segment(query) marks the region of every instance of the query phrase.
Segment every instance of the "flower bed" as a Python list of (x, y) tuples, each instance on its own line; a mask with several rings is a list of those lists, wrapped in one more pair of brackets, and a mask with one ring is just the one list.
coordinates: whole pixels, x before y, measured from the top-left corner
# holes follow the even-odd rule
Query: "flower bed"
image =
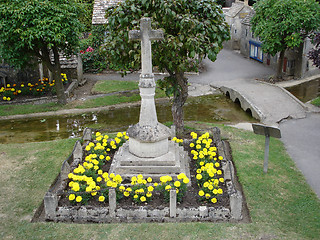
[[(27, 83), (13, 84), (8, 84), (4, 87), (0, 87), (0, 101), (7, 102), (9, 102), (18, 97), (35, 97), (44, 96), (50, 94), (55, 94), (55, 81), (54, 79), (51, 83), (48, 78), (42, 78), (44, 79), (39, 79), (38, 82), (32, 83), (31, 82)], [(68, 80), (66, 74), (62, 73), (61, 75), (63, 84), (65, 85), (68, 84)]]
[[(93, 141), (86, 142), (84, 146), (79, 147), (81, 154), (66, 169), (72, 172), (67, 174), (64, 170), (64, 177), (57, 195), (52, 194), (51, 190), (45, 196), (46, 219), (57, 221), (79, 221), (112, 222), (126, 219), (126, 221), (143, 219), (148, 217), (154, 221), (169, 221), (168, 218), (173, 217), (178, 218), (182, 221), (187, 219), (216, 220), (227, 220), (233, 217), (230, 208), (234, 203), (229, 202), (229, 194), (234, 190), (232, 184), (226, 184), (223, 174), (223, 165), (226, 165), (223, 157), (218, 155), (217, 149), (208, 133), (199, 136), (193, 132), (190, 139), (185, 141), (184, 145), (193, 159), (191, 163), (192, 178), (188, 179), (184, 173), (179, 174), (175, 180), (170, 176), (162, 176), (158, 181), (140, 174), (129, 179), (125, 179), (121, 176), (108, 172), (113, 155), (128, 138), (125, 133), (118, 133), (115, 139), (110, 140), (108, 136), (96, 133)], [(183, 140), (172, 138), (176, 143), (183, 144)], [(191, 179), (191, 186), (187, 187)], [(54, 205), (54, 209), (49, 207)]]

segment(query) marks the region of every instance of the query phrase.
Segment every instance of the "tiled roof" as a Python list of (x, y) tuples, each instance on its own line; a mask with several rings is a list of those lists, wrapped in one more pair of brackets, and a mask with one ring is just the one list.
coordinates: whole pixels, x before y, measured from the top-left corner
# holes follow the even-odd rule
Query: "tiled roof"
[(95, 25), (105, 24), (106, 22), (105, 15), (105, 11), (107, 8), (117, 4), (120, 2), (124, 1), (122, 0), (95, 0), (94, 2), (93, 15), (92, 20), (92, 24)]
[(243, 2), (234, 2), (229, 10), (226, 14), (228, 16), (233, 18), (234, 17), (242, 10), (244, 6)]
[(241, 22), (242, 24), (251, 26), (251, 23), (250, 22), (255, 13), (256, 12), (252, 9), (245, 18), (241, 20)]

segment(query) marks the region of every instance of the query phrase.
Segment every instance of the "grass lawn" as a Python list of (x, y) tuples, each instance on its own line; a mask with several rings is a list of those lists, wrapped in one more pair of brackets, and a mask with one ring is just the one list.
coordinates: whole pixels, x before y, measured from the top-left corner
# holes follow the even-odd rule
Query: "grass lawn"
[(106, 93), (110, 93), (114, 92), (123, 91), (138, 90), (138, 81), (125, 81), (113, 80), (103, 81), (103, 80), (97, 82), (92, 89), (92, 93), (101, 94)]
[(45, 193), (58, 173), (62, 162), (71, 153), (75, 140), (71, 139), (37, 143), (14, 144), (0, 145), (0, 174), (1, 178), (0, 191), (1, 195), (0, 208), (0, 239), (121, 239), (258, 239), (319, 239), (320, 233), (320, 201), (310, 189), (301, 173), (296, 168), (293, 162), (287, 154), (281, 141), (271, 138), (270, 147), (269, 173), (263, 175), (264, 138), (253, 133), (220, 125), (223, 137), (230, 141), (239, 179), (243, 187), (251, 217), (252, 223), (170, 223), (126, 224), (72, 224), (47, 222), (43, 223), (30, 223), (31, 218), (41, 202)]
[[(36, 105), (32, 104), (16, 105), (12, 104), (8, 105), (0, 105), (0, 116), (6, 116), (22, 114), (28, 114), (33, 113), (54, 111), (67, 109), (80, 108), (80, 109), (87, 108), (93, 108), (119, 104), (122, 103), (137, 102), (141, 99), (138, 91), (137, 92), (131, 93), (120, 93), (113, 95), (100, 97), (92, 99), (88, 99), (84, 101), (79, 101), (71, 102), (65, 105), (61, 105), (54, 103), (38, 104)], [(137, 89), (138, 90), (138, 85), (137, 82), (127, 81), (118, 81), (98, 81), (93, 88), (96, 93), (104, 94), (108, 93), (125, 91)], [(165, 98), (166, 96), (163, 90), (156, 88), (155, 98)]]

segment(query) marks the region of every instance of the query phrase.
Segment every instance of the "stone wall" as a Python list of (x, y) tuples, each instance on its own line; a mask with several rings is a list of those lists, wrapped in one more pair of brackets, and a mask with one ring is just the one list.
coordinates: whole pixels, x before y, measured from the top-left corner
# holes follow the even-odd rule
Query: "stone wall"
[(237, 189), (234, 180), (235, 174), (230, 151), (226, 142), (221, 140), (220, 131), (217, 127), (212, 130), (213, 135), (213, 139), (217, 147), (219, 155), (224, 158), (222, 163), (225, 181), (227, 186), (227, 193), (230, 200), (230, 207), (210, 207), (204, 206), (184, 208), (177, 207), (176, 196), (176, 190), (170, 191), (170, 199), (169, 206), (162, 209), (154, 209), (147, 206), (142, 206), (136, 209), (129, 208), (125, 209), (117, 206), (116, 201), (116, 193), (114, 188), (109, 190), (109, 205), (104, 207), (86, 206), (58, 206), (59, 199), (59, 195), (66, 187), (68, 178), (68, 174), (73, 168), (77, 166), (84, 156), (82, 142), (91, 141), (91, 129), (85, 129), (82, 141), (77, 141), (71, 155), (63, 162), (60, 173), (44, 197), (44, 203), (45, 219), (50, 221), (61, 222), (75, 222), (86, 223), (91, 222), (100, 223), (123, 222), (173, 222), (196, 221), (238, 221), (242, 219), (243, 203), (241, 189)]

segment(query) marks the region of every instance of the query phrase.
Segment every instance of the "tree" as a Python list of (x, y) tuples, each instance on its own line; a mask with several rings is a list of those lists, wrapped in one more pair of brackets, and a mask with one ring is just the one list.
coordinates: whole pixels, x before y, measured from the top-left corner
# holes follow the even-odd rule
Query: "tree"
[[(61, 69), (59, 59), (59, 52), (63, 53), (69, 56), (73, 53), (79, 42), (79, 34), (82, 27), (78, 19), (82, 11), (81, 5), (75, 0), (35, 0), (31, 1), (21, 0), (2, 0), (0, 3), (0, 55), (8, 62), (16, 67), (22, 67), (27, 65), (33, 57), (38, 57), (53, 74), (59, 103), (66, 104), (66, 98), (61, 78)], [(51, 57), (53, 54), (53, 60)]]
[(273, 56), (280, 52), (280, 56), (278, 62), (276, 77), (278, 79), (282, 77), (282, 69), (285, 51), (286, 49), (298, 47), (301, 50), (303, 46), (304, 39), (320, 27), (320, 5), (314, 0), (259, 0), (254, 6), (255, 14), (251, 21), (252, 25), (252, 30), (255, 35), (259, 37), (262, 42), (262, 50), (267, 53), (271, 54)]
[(110, 8), (106, 12), (108, 37), (107, 38), (107, 50), (109, 54), (110, 62), (117, 66), (118, 70), (126, 71), (132, 69), (137, 69), (141, 66), (140, 59), (140, 43), (128, 41), (128, 30), (139, 29), (139, 20), (143, 17), (152, 17), (152, 29), (164, 29), (164, 41), (153, 41), (152, 45), (153, 65), (158, 67), (159, 71), (167, 71), (170, 75), (164, 78), (160, 84), (165, 90), (168, 95), (173, 94), (172, 114), (177, 134), (181, 134), (184, 128), (183, 115), (183, 106), (187, 99), (188, 95), (188, 81), (184, 74), (186, 71), (198, 71), (199, 64), (203, 58), (207, 57), (214, 62), (217, 55), (222, 48), (222, 42), (229, 39), (229, 28), (224, 19), (221, 7), (217, 5), (215, 1), (207, 0), (197, 1), (199, 0), (155, 0), (151, 1), (143, 0), (128, 0)]
[(314, 36), (313, 41), (313, 42), (315, 46), (308, 54), (309, 59), (312, 60), (313, 64), (314, 65), (319, 68), (320, 68), (320, 32), (319, 32)]

